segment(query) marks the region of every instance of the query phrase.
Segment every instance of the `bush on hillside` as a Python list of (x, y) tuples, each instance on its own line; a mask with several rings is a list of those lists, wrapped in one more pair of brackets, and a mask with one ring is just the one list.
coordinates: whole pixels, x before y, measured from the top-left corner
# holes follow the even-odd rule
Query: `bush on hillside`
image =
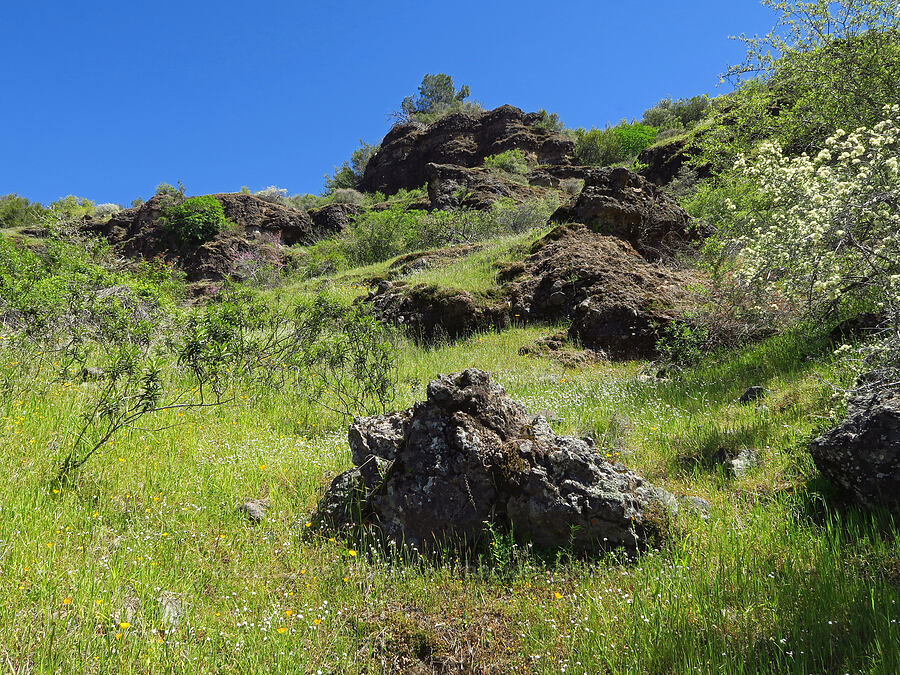
[(336, 167), (333, 174), (325, 177), (325, 188), (327, 194), (340, 189), (356, 189), (362, 180), (367, 166), (371, 158), (378, 150), (380, 146), (366, 143), (360, 139), (358, 148), (351, 153), (350, 162), (345, 161), (340, 167)]
[(635, 122), (629, 123), (623, 121), (615, 127), (608, 126), (604, 129), (593, 128), (589, 131), (579, 127), (575, 132), (575, 154), (578, 164), (606, 166), (633, 159), (645, 148), (653, 143), (658, 132), (656, 128)]
[(401, 104), (401, 110), (393, 115), (400, 122), (410, 122), (422, 125), (428, 125), (453, 112), (474, 112), (482, 109), (479, 103), (466, 101), (470, 94), (469, 86), (465, 85), (456, 90), (452, 77), (443, 73), (436, 74), (426, 74), (418, 88), (418, 95), (406, 97)]
[(41, 223), (46, 215), (46, 210), (39, 202), (31, 202), (27, 199), (16, 194), (8, 194), (0, 197), (0, 227), (4, 228), (25, 227), (33, 227)]
[(671, 131), (681, 131), (692, 128), (703, 116), (710, 104), (710, 100), (707, 94), (674, 100), (670, 97), (663, 98), (656, 105), (644, 111), (641, 122), (645, 125), (658, 128), (660, 132)]
[(524, 152), (518, 148), (514, 148), (503, 152), (485, 157), (483, 164), (485, 168), (498, 170), (514, 174), (524, 174), (528, 173), (531, 167)]
[(172, 204), (166, 207), (163, 225), (180, 241), (186, 244), (200, 244), (212, 238), (228, 225), (222, 205), (214, 196), (199, 196), (186, 199), (181, 204)]

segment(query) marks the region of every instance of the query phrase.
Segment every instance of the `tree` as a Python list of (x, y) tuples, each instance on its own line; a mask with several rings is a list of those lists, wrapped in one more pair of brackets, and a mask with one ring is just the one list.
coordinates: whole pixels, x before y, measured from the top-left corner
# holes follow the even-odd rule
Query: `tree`
[(325, 190), (330, 193), (337, 189), (346, 188), (356, 189), (362, 180), (367, 165), (372, 156), (377, 152), (380, 146), (369, 144), (360, 139), (358, 148), (352, 152), (349, 162), (345, 161), (341, 166), (336, 168), (331, 176), (325, 175)]
[(426, 74), (418, 88), (418, 97), (408, 96), (401, 102), (401, 111), (395, 115), (402, 121), (411, 121), (426, 124), (430, 124), (448, 113), (462, 110), (481, 109), (480, 104), (465, 101), (470, 95), (470, 89), (466, 84), (456, 90), (452, 77), (443, 73), (437, 74)]
[(705, 151), (701, 161), (713, 161), (720, 168), (729, 167), (735, 156), (763, 139), (776, 138), (787, 153), (816, 152), (822, 148), (824, 140), (840, 128), (851, 129), (874, 125), (880, 118), (883, 107), (900, 100), (900, 5), (894, 0), (844, 0), (839, 2), (788, 0), (763, 0), (763, 4), (779, 14), (776, 26), (764, 36), (738, 36), (748, 47), (745, 62), (729, 67), (723, 76), (738, 85), (739, 89), (719, 103), (716, 117), (719, 123), (703, 134), (701, 141)]

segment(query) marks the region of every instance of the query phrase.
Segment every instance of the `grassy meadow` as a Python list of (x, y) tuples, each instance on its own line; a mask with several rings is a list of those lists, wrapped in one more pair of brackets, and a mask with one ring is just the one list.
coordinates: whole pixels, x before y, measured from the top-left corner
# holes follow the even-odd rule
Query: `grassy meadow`
[[(308, 532), (307, 519), (333, 476), (350, 465), (345, 418), (322, 409), (293, 389), (245, 386), (235, 378), (231, 402), (208, 410), (168, 410), (118, 433), (65, 484), (54, 480), (85, 407), (102, 382), (55, 376), (50, 354), (29, 354), (8, 335), (0, 344), (0, 370), (5, 371), (0, 432), (8, 460), (0, 483), (0, 673), (476, 672), (481, 673), (900, 673), (900, 541), (891, 519), (843, 506), (820, 479), (805, 448), (811, 437), (839, 421), (844, 406), (834, 387), (850, 383), (826, 340), (798, 329), (734, 351), (719, 353), (665, 380), (646, 363), (603, 363), (570, 370), (549, 359), (519, 355), (517, 350), (555, 327), (521, 325), (430, 348), (399, 342), (397, 409), (422, 398), (430, 378), (474, 365), (483, 369), (533, 412), (546, 411), (558, 432), (595, 436), (604, 453), (678, 495), (700, 496), (711, 503), (708, 519), (684, 506), (661, 546), (630, 560), (612, 552), (589, 559), (538, 552), (499, 533), (488, 552), (477, 559), (415, 560)], [(486, 291), (492, 263), (535, 234), (502, 241), (447, 267), (420, 275), (432, 283)], [(365, 292), (363, 280), (387, 268), (383, 265), (263, 292), (269, 303), (318, 290), (346, 302)], [(759, 448), (762, 463), (742, 478), (730, 478), (711, 461), (717, 448)], [(269, 501), (266, 520), (254, 526), (236, 508), (249, 497)], [(752, 406), (736, 402), (749, 385), (763, 385), (770, 393)]]

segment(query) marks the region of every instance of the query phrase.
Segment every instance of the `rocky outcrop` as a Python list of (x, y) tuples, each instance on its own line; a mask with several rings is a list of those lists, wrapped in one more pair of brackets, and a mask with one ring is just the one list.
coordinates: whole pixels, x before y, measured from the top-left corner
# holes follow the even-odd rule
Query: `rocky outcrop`
[(430, 163), (471, 167), (481, 166), (485, 157), (518, 147), (538, 163), (569, 164), (574, 153), (574, 143), (564, 136), (535, 126), (541, 117), (535, 113), (527, 114), (512, 106), (505, 105), (479, 114), (453, 113), (424, 128), (415, 124), (400, 124), (392, 128), (382, 141), (379, 149), (368, 162), (360, 188), (367, 192), (381, 192), (390, 196), (401, 189), (412, 189), (424, 186), (427, 181), (426, 167)]
[(528, 200), (546, 195), (546, 189), (530, 187), (523, 176), (520, 182), (515, 182), (507, 176), (481, 168), (469, 168), (452, 165), (430, 163), (425, 167), (431, 208), (446, 210), (462, 207), (480, 210), (487, 210), (500, 199), (508, 198), (520, 203)]
[(122, 254), (132, 257), (147, 258), (160, 257), (176, 263), (186, 271), (189, 280), (218, 279), (235, 275), (241, 277), (241, 267), (271, 264), (282, 265), (281, 245), (310, 244), (331, 232), (317, 229), (307, 212), (270, 202), (248, 194), (212, 194), (222, 204), (225, 217), (237, 227), (220, 233), (210, 241), (197, 245), (187, 245), (175, 239), (159, 222), (170, 199), (165, 196), (155, 196), (139, 207), (120, 211), (106, 221), (88, 221), (83, 229), (105, 236)]
[(363, 211), (362, 207), (347, 203), (332, 203), (320, 208), (311, 210), (307, 213), (311, 219), (315, 235), (320, 239), (338, 234), (348, 227), (352, 219)]
[(855, 502), (865, 507), (885, 507), (900, 515), (900, 394), (892, 392), (857, 397), (851, 400), (847, 416), (841, 424), (812, 442), (809, 447), (815, 463), (820, 472)]
[(551, 221), (584, 223), (600, 233), (614, 236), (629, 242), (642, 256), (651, 261), (659, 259), (668, 251), (681, 245), (690, 239), (690, 217), (675, 201), (659, 188), (632, 171), (621, 167), (598, 169), (585, 174), (585, 184), (574, 204), (561, 207), (551, 217)]
[(456, 340), (478, 331), (505, 328), (509, 326), (508, 307), (505, 303), (475, 296), (467, 291), (443, 288), (426, 284), (411, 285), (402, 281), (382, 281), (365, 299), (380, 319), (403, 328), (408, 335), (419, 343), (431, 343), (444, 339)]
[[(639, 154), (637, 161), (642, 167), (639, 172), (641, 176), (658, 186), (666, 186), (672, 182), (698, 151), (697, 147), (689, 145), (686, 139), (680, 138), (646, 148)], [(696, 173), (697, 180), (709, 177), (711, 168), (707, 165), (692, 167)]]
[(533, 320), (557, 321), (569, 318), (573, 320), (569, 336), (586, 348), (604, 352), (612, 359), (653, 357), (659, 329), (676, 318), (691, 300), (686, 288), (693, 279), (689, 275), (649, 263), (628, 243), (619, 238), (598, 234), (581, 224), (558, 227), (536, 242), (506, 292), (513, 314)]
[(634, 551), (646, 545), (675, 507), (673, 495), (650, 485), (634, 473), (604, 460), (590, 441), (555, 435), (543, 417), (529, 415), (482, 371), (472, 369), (439, 378), (428, 384), (426, 400), (403, 412), (354, 420), (349, 436), (355, 468), (335, 478), (313, 518), (314, 525), (334, 531), (356, 524), (377, 529), (385, 540), (424, 552), (449, 546), (475, 546), (486, 539), (491, 531), (511, 531), (516, 537), (546, 548), (567, 548), (586, 553), (619, 547)]

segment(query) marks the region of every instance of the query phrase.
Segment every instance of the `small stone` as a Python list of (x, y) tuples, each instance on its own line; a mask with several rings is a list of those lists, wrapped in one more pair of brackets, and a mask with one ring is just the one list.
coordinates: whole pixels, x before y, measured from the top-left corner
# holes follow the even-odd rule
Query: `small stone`
[(685, 495), (678, 498), (678, 505), (686, 511), (694, 513), (705, 521), (709, 520), (709, 516), (711, 509), (711, 504), (705, 499), (695, 496)]
[(252, 499), (248, 499), (239, 506), (238, 510), (243, 514), (255, 525), (265, 519), (266, 514), (269, 504), (268, 500)]
[(713, 461), (722, 465), (726, 473), (733, 478), (739, 478), (744, 476), (754, 467), (759, 464), (759, 454), (757, 450), (745, 447), (740, 449), (735, 453), (724, 448), (719, 449), (713, 456)]
[(738, 401), (741, 404), (746, 405), (763, 397), (767, 394), (767, 390), (761, 386), (751, 386), (742, 394)]

